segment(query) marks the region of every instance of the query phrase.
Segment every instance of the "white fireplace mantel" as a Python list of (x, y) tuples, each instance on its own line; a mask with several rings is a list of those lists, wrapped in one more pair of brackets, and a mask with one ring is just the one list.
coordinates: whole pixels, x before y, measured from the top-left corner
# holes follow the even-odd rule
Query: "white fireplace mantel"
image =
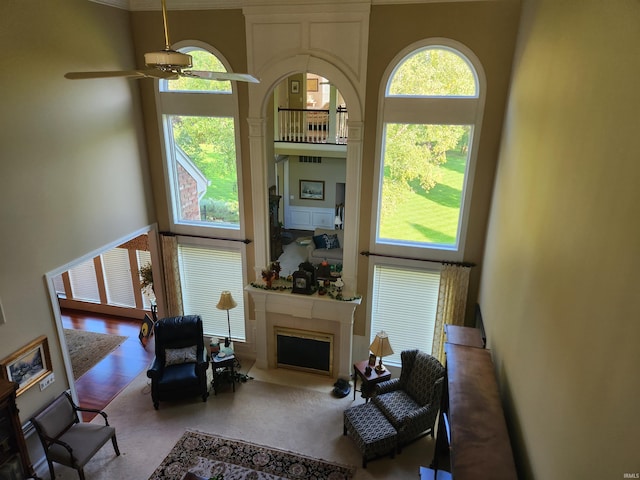
[(356, 308), (361, 302), (361, 298), (347, 301), (336, 300), (327, 296), (294, 294), (289, 291), (266, 290), (248, 285), (245, 289), (254, 300), (256, 321), (256, 367), (266, 369), (276, 367), (274, 326), (294, 327), (299, 329), (334, 334), (334, 372), (338, 371), (338, 377), (349, 378), (351, 372), (352, 358), (352, 345), (354, 314)]

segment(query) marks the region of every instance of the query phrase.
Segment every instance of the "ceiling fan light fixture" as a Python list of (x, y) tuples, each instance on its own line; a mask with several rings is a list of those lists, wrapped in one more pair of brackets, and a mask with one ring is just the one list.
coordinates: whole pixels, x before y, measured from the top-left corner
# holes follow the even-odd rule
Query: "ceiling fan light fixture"
[(192, 59), (191, 55), (171, 50), (161, 50), (163, 51), (150, 52), (144, 54), (145, 64), (149, 67), (164, 69), (175, 69), (192, 68)]

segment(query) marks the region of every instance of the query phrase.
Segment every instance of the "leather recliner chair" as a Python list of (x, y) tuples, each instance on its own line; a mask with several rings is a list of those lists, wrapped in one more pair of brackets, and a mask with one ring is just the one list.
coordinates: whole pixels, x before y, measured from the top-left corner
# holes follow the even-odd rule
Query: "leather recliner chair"
[(207, 400), (208, 394), (208, 388), (206, 371), (209, 366), (203, 338), (203, 329), (201, 317), (197, 315), (163, 318), (154, 325), (155, 337), (155, 358), (146, 374), (151, 380), (151, 394), (154, 408), (158, 409), (160, 401), (181, 399), (186, 397), (198, 395), (202, 397), (203, 402)]

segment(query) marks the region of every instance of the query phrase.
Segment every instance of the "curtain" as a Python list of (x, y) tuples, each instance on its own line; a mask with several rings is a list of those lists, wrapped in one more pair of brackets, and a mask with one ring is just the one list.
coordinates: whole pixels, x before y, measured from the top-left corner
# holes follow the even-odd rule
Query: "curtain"
[(166, 307), (167, 311), (165, 315), (169, 317), (183, 315), (182, 295), (179, 271), (177, 245), (177, 238), (172, 235), (168, 235), (160, 234), (164, 278)]
[(438, 298), (438, 304), (436, 314), (436, 322), (434, 332), (432, 350), (432, 355), (444, 364), (444, 324), (459, 325), (464, 325), (464, 319), (469, 281), (470, 267), (466, 266), (450, 264), (445, 264), (442, 270)]

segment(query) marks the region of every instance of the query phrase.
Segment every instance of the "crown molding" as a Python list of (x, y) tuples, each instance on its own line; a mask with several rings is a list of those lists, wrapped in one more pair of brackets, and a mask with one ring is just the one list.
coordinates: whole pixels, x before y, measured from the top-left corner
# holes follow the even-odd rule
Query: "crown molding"
[[(484, 2), (493, 2), (506, 0), (167, 0), (167, 8), (171, 10), (203, 10), (226, 9), (240, 9), (253, 6), (268, 6), (319, 5), (336, 4), (340, 5), (351, 4), (382, 5), (418, 4), (441, 3)], [(131, 11), (145, 11), (160, 10), (160, 0), (88, 0), (96, 3)]]

